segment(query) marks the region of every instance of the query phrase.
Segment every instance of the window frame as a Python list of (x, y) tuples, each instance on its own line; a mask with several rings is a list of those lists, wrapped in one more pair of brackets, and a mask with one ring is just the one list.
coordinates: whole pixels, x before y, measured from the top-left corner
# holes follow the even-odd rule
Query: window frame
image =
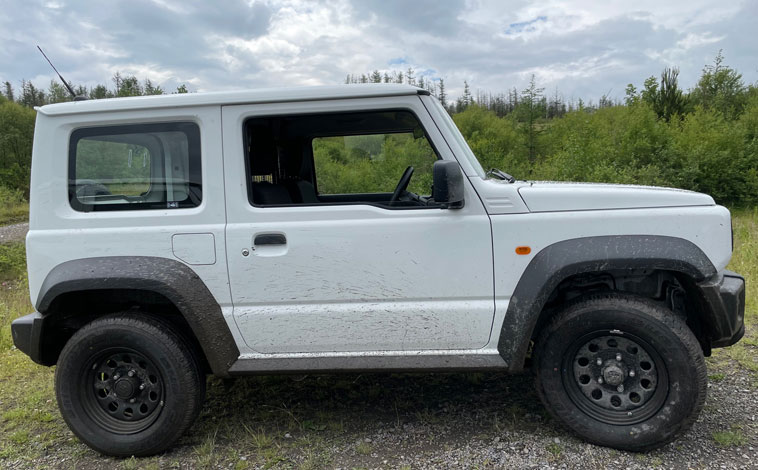
[[(77, 128), (72, 131), (69, 138), (67, 192), (70, 206), (78, 212), (96, 212), (146, 210), (167, 210), (196, 208), (202, 204), (202, 157), (200, 127), (195, 121), (171, 121), (169, 122), (153, 122), (121, 124)], [(187, 170), (189, 185), (187, 198), (182, 201), (168, 201), (121, 203), (86, 204), (80, 201), (76, 194), (76, 180), (77, 146), (81, 139), (99, 136), (112, 136), (130, 134), (148, 134), (162, 132), (181, 132), (187, 137)], [(165, 155), (161, 152), (159, 165), (164, 167), (163, 177), (165, 182)], [(151, 167), (154, 157), (151, 153)], [(149, 187), (152, 188), (152, 180)]]
[[(366, 201), (275, 204), (262, 205), (254, 203), (250, 155), (247, 151), (246, 143), (248, 142), (248, 122), (252, 120), (315, 116), (329, 116), (353, 114), (362, 114), (404, 112), (412, 115), (419, 127), (423, 130), (424, 135), (436, 158), (434, 162), (444, 160), (442, 156), (422, 121), (414, 110), (406, 108), (394, 108), (387, 108), (301, 113), (260, 115), (248, 116), (242, 122), (243, 153), (248, 202), (250, 206), (262, 209), (274, 208), (347, 206), (364, 205), (375, 207), (387, 210), (404, 210), (437, 209), (445, 208), (442, 204), (433, 204), (425, 206), (394, 206)], [(373, 132), (368, 131), (325, 134), (312, 136), (307, 136), (306, 141), (310, 149), (310, 162), (314, 188), (318, 195), (318, 179), (316, 173), (312, 142), (314, 138), (385, 134), (412, 132), (412, 129), (391, 132), (385, 130)], [(391, 193), (362, 193), (365, 194), (392, 194)]]

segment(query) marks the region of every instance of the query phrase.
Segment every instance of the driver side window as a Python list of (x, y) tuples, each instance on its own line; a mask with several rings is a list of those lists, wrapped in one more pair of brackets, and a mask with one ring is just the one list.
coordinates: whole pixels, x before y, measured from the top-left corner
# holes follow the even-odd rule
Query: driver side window
[(328, 204), (368, 204), (394, 209), (435, 205), (429, 198), (431, 193), (433, 164), (439, 158), (416, 117), (408, 111), (378, 111), (380, 112), (345, 113), (249, 119), (245, 124), (246, 145), (250, 187), (250, 202), (256, 206), (274, 206)]
[(432, 166), (437, 157), (425, 137), (415, 138), (411, 132), (400, 133), (339, 136), (313, 138), (312, 145), (315, 170), (320, 195), (374, 193), (390, 193), (394, 191), (399, 177), (409, 165), (415, 169), (407, 190), (419, 195), (430, 195), (432, 180)]

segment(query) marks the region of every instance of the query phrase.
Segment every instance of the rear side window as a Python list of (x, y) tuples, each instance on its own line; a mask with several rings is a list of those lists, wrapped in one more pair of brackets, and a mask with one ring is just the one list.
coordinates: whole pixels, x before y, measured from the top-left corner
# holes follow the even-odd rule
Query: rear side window
[(199, 129), (196, 123), (178, 122), (89, 128), (78, 129), (72, 133), (69, 148), (69, 198), (73, 208), (80, 211), (97, 211), (188, 208), (198, 206), (202, 199), (200, 143)]

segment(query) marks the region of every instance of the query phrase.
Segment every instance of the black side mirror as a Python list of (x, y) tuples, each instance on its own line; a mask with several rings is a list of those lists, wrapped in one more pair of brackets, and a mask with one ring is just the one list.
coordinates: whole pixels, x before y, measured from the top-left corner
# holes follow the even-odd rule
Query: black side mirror
[(447, 208), (454, 209), (462, 208), (464, 205), (464, 182), (462, 170), (457, 162), (453, 161), (437, 160), (433, 166), (433, 184), (432, 197), (435, 202), (442, 205)]

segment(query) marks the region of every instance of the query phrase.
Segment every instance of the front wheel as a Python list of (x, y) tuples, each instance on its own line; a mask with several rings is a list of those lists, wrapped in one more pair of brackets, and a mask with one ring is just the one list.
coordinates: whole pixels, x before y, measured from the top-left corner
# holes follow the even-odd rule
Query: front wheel
[(68, 342), (61, 353), (55, 375), (56, 396), (61, 413), (71, 430), (87, 445), (104, 454), (115, 456), (144, 456), (158, 453), (173, 444), (192, 423), (200, 410), (205, 395), (205, 380), (198, 363), (188, 346), (167, 324), (144, 315), (125, 314), (97, 319), (77, 331)]
[(554, 318), (540, 336), (535, 348), (536, 382), (537, 391), (548, 411), (572, 430), (590, 442), (623, 450), (644, 451), (659, 447), (673, 440), (694, 423), (705, 401), (707, 380), (705, 361), (699, 343), (684, 321), (654, 302), (632, 296), (609, 294), (586, 298), (567, 307)]

